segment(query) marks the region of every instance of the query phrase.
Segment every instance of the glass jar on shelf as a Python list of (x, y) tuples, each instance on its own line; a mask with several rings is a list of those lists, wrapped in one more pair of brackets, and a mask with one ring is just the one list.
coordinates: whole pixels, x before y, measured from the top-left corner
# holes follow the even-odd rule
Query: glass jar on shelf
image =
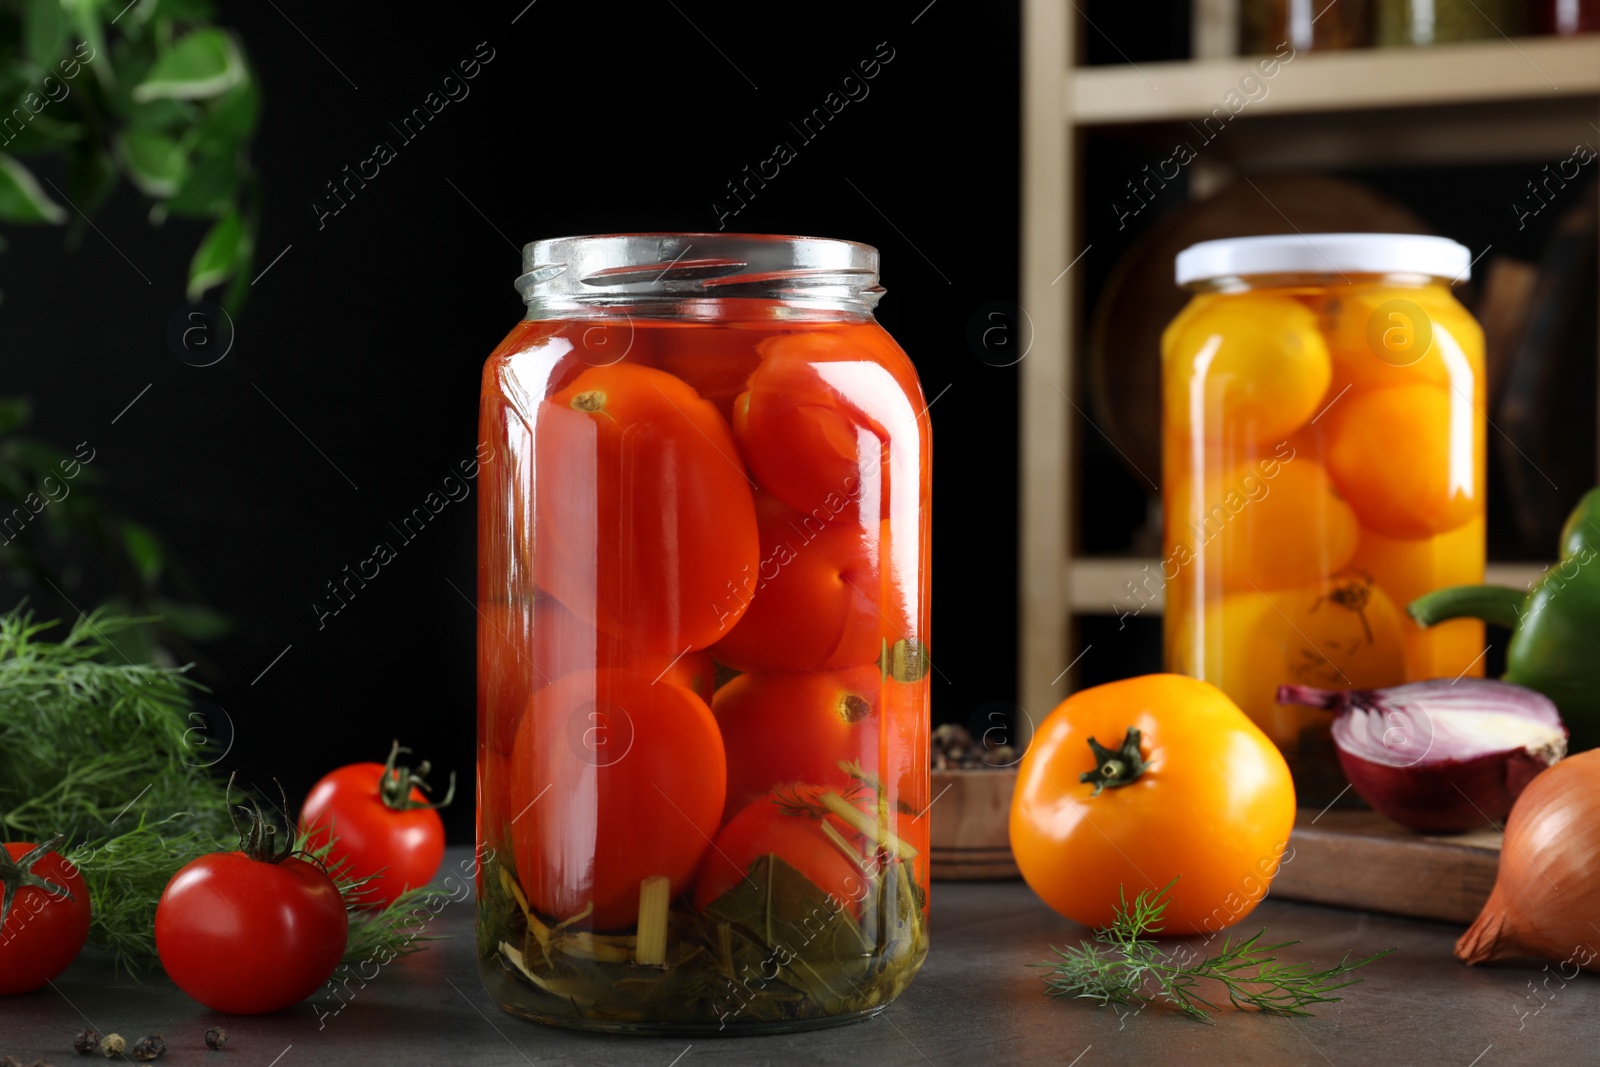
[(906, 987), (927, 953), (929, 421), (913, 364), (872, 316), (879, 296), (876, 249), (847, 241), (731, 234), (625, 234), (540, 241), (526, 246), (519, 287), (529, 312), (489, 358), (482, 377), (479, 539), (479, 961), (486, 988), (507, 1012), (583, 1029), (663, 1033), (799, 1030), (877, 1013)]
[(1347, 50), (1369, 46), (1372, 40), (1369, 0), (1246, 0), (1242, 0), (1239, 9), (1240, 55), (1273, 54), (1287, 45), (1295, 52)]
[(1286, 753), (1304, 803), (1328, 802), (1343, 788), (1323, 712), (1276, 702), (1279, 685), (1373, 689), (1421, 679), (1483, 673), (1483, 625), (1470, 619), (1422, 630), (1405, 613), (1410, 600), (1439, 587), (1482, 582), (1485, 557), (1485, 386), (1482, 330), (1450, 293), (1469, 270), (1468, 249), (1444, 238), (1392, 234), (1295, 234), (1202, 242), (1178, 254), (1175, 275), (1194, 296), (1163, 333), (1165, 657), (1168, 669), (1209, 680), (1223, 688)]
[(1386, 46), (1421, 46), (1475, 40), (1501, 40), (1527, 33), (1528, 5), (1522, 0), (1376, 0), (1375, 36), (1377, 45)]

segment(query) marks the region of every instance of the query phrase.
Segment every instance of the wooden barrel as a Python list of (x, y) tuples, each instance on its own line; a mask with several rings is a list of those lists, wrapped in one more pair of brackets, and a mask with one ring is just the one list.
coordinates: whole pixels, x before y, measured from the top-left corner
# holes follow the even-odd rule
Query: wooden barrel
[(931, 877), (935, 880), (1002, 880), (1020, 877), (1009, 845), (1009, 813), (1017, 775), (1014, 768), (965, 770), (932, 770), (931, 779), (933, 802), (930, 812)]

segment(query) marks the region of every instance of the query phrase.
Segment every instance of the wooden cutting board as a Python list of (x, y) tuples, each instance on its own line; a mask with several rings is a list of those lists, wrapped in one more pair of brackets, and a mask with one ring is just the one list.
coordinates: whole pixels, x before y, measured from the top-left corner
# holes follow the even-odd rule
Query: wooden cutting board
[(1406, 829), (1371, 811), (1300, 809), (1290, 841), (1292, 856), (1287, 857), (1272, 884), (1271, 897), (1470, 924), (1487, 900), (1495, 880), (1503, 836), (1492, 827), (1457, 835), (1422, 835)]

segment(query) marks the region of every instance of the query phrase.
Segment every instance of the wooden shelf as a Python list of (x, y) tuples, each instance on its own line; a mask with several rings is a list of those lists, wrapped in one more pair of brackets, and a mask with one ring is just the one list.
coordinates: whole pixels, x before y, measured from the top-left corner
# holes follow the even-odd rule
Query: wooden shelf
[[(1252, 117), (1381, 110), (1514, 101), (1535, 101), (1600, 95), (1600, 36), (1572, 38), (1532, 38), (1418, 48), (1373, 49), (1325, 54), (1301, 53), (1262, 84), (1267, 94), (1246, 104), (1237, 114)], [(1086, 67), (1067, 71), (1064, 89), (1064, 112), (1070, 121), (1082, 126), (1204, 119), (1221, 108), (1230, 91), (1239, 95), (1240, 78), (1258, 73), (1257, 62), (1268, 57), (1238, 57), (1223, 60)]]
[[(1246, 97), (1239, 82), (1265, 58), (1230, 56), (1238, 12), (1235, 0), (1193, 0), (1195, 61), (1075, 67), (1090, 29), (1079, 10), (1055, 0), (1023, 0), (1021, 303), (1035, 329), (1032, 353), (1020, 365), (1019, 704), (1048, 709), (1077, 687), (1079, 650), (1078, 619), (1137, 609), (1141, 616), (1160, 616), (1160, 598), (1131, 599), (1127, 582), (1139, 583), (1153, 559), (1074, 557), (1085, 507), (1077, 474), (1080, 422), (1088, 401), (1080, 395), (1077, 363), (1085, 319), (1082, 256), (1114, 256), (1115, 250), (1086, 246), (1084, 216), (1090, 132), (1168, 151), (1179, 141), (1198, 147), (1189, 186), (1197, 197), (1234, 174), (1290, 169), (1318, 170), (1525, 161), (1533, 170), (1600, 138), (1600, 35), (1575, 38), (1523, 38), (1437, 46), (1295, 55), (1235, 116), (1225, 108), (1230, 91)], [(1541, 571), (1537, 565), (1506, 564), (1489, 566), (1488, 581), (1522, 588)], [(1217, 108), (1230, 115), (1225, 134), (1212, 139), (1197, 129)], [(1506, 211), (1506, 201), (1486, 192), (1485, 211)]]
[[(1065, 599), (1071, 612), (1082, 615), (1121, 615), (1125, 612), (1141, 615), (1159, 615), (1164, 607), (1164, 598), (1158, 588), (1160, 584), (1153, 576), (1160, 573), (1157, 559), (1132, 557), (1081, 557), (1066, 562), (1062, 568)], [(1486, 583), (1525, 589), (1540, 577), (1548, 565), (1533, 563), (1491, 563), (1486, 567)], [(1129, 589), (1129, 582), (1139, 587), (1139, 595)]]

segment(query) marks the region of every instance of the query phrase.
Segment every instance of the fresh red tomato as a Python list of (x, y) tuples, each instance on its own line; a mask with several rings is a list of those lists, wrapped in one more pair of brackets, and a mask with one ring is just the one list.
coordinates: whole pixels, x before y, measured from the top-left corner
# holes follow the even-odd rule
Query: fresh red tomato
[(37, 990), (61, 974), (76, 957), (87, 940), (91, 915), (90, 893), (76, 867), (51, 849), (62, 842), (62, 837), (43, 844), (7, 843), (0, 852), (0, 880), (7, 910), (0, 914), (0, 996)]
[[(156, 945), (164, 969), (178, 987), (208, 1009), (237, 1014), (257, 1014), (279, 1010), (306, 999), (328, 980), (341, 959), (347, 943), (348, 923), (344, 904), (334, 883), (320, 867), (288, 853), (288, 841), (279, 852), (257, 840), (244, 851), (208, 854), (189, 863), (172, 878), (159, 900), (154, 927)], [(262, 820), (258, 809), (249, 838), (257, 838)]]
[[(728, 790), (724, 818), (730, 818), (757, 798), (779, 787), (797, 783), (842, 790), (850, 786), (851, 776), (839, 766), (842, 761), (854, 761), (866, 773), (893, 787), (895, 800), (919, 790), (915, 780), (926, 764), (925, 746), (917, 745), (923, 683), (905, 683), (883, 676), (876, 664), (832, 671), (753, 673), (738, 676), (717, 691), (712, 707), (721, 730), (728, 763)], [(889, 708), (886, 724), (882, 708)]]
[(414, 770), (396, 764), (400, 754), (411, 751), (395, 743), (386, 763), (356, 763), (335, 770), (316, 782), (301, 809), (300, 828), (315, 849), (333, 841), (326, 862), (350, 879), (370, 878), (362, 898), (365, 907), (381, 910), (408, 890), (426, 885), (438, 870), (443, 857), (445, 835), (442, 821), (435, 808), (448, 805), (454, 797), (455, 779), (452, 774), (446, 798), (436, 804), (425, 796), (430, 764), (425, 760)]
[(519, 881), (532, 906), (542, 914), (564, 922), (592, 909), (579, 925), (598, 930), (623, 930), (637, 923), (640, 882), (655, 875), (668, 877), (674, 897), (685, 888), (718, 823), (725, 797), (726, 767), (721, 738), (709, 707), (689, 689), (615, 668), (567, 675), (536, 693), (521, 725), (512, 764), (510, 819)]
[(709, 704), (713, 694), (715, 667), (708, 650), (693, 650), (677, 655), (656, 651), (622, 640), (579, 620), (552, 596), (535, 597), (531, 611), (524, 605), (501, 602), (485, 603), (480, 610), (480, 686), (490, 711), (489, 731), (495, 746), (508, 755), (514, 747), (517, 727), (532, 695), (554, 679), (585, 670), (621, 668), (654, 680), (658, 678), (688, 687)]
[(880, 517), (887, 515), (891, 470), (895, 465), (892, 444), (902, 452), (914, 451), (919, 432), (908, 398), (921, 393), (895, 373), (907, 361), (883, 332), (853, 329), (813, 330), (768, 338), (758, 346), (763, 360), (749, 378), (749, 389), (734, 402), (732, 428), (757, 483), (803, 513), (827, 512)]
[(533, 561), (538, 583), (584, 621), (641, 648), (671, 656), (709, 645), (744, 611), (744, 601), (730, 596), (730, 589), (757, 565), (757, 535), (750, 483), (727, 423), (714, 407), (678, 378), (651, 368), (623, 363), (586, 370), (539, 406), (536, 429), (537, 546)]
[(896, 583), (896, 575), (882, 563), (890, 559), (890, 523), (873, 521), (865, 528), (845, 517), (824, 524), (804, 515), (767, 492), (755, 493), (761, 549), (759, 566), (736, 588), (736, 597), (748, 606), (737, 623), (715, 646), (714, 658), (738, 670), (805, 670), (862, 665), (878, 661), (885, 645), (913, 636), (907, 617), (910, 598)]
[(763, 795), (740, 810), (716, 837), (715, 846), (706, 852), (695, 882), (694, 905), (700, 911), (743, 881), (752, 864), (765, 855), (774, 855), (806, 877), (824, 893), (849, 903), (853, 916), (860, 918), (860, 900), (864, 894), (862, 870), (822, 831), (822, 816), (792, 802), (808, 798), (804, 790), (797, 794)]

